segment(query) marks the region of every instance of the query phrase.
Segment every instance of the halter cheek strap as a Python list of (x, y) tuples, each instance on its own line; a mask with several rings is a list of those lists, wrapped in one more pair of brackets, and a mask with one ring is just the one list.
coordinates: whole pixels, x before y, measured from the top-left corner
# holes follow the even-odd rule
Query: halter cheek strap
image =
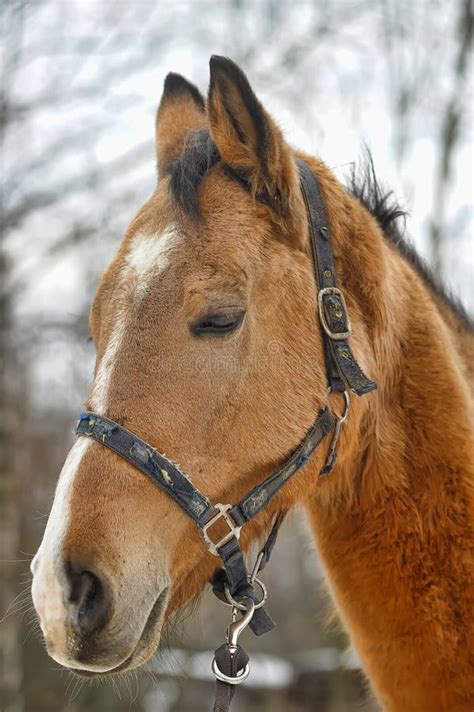
[[(248, 676), (248, 660), (237, 642), (240, 633), (248, 624), (257, 636), (270, 630), (276, 625), (263, 608), (266, 598), (266, 589), (257, 577), (270, 557), (284, 514), (278, 514), (268, 538), (258, 556), (252, 574), (248, 574), (239, 540), (241, 528), (257, 516), (305, 463), (329, 433), (333, 433), (327, 457), (319, 476), (325, 476), (331, 473), (335, 465), (339, 433), (349, 411), (349, 390), (360, 396), (376, 389), (376, 383), (367, 378), (357, 362), (348, 343), (351, 328), (343, 293), (337, 286), (335, 268), (322, 196), (317, 180), (310, 167), (302, 159), (297, 159), (302, 192), (306, 206), (318, 290), (317, 309), (322, 331), (329, 390), (343, 393), (346, 400), (345, 413), (336, 419), (326, 406), (318, 413), (313, 425), (295, 450), (278, 469), (235, 504), (213, 504), (172, 461), (118, 423), (92, 412), (82, 412), (77, 424), (76, 433), (93, 439), (116, 453), (152, 480), (196, 523), (203, 543), (209, 552), (222, 560), (224, 566), (214, 577), (213, 588), (217, 596), (232, 605), (232, 621), (229, 627), (227, 643), (216, 651), (213, 667), (217, 680), (217, 699), (226, 700), (215, 709), (227, 710), (232, 697), (227, 687), (241, 683)], [(239, 618), (238, 610), (245, 612)]]
[(348, 340), (352, 330), (343, 293), (337, 286), (335, 265), (332, 253), (329, 229), (326, 218), (323, 199), (318, 182), (309, 165), (301, 159), (297, 159), (302, 192), (306, 207), (317, 283), (319, 287), (318, 298), (318, 312), (325, 350), (327, 374), (331, 391), (343, 392), (348, 388), (358, 395), (363, 395), (377, 388), (377, 384), (365, 375), (356, 360), (349, 345)]

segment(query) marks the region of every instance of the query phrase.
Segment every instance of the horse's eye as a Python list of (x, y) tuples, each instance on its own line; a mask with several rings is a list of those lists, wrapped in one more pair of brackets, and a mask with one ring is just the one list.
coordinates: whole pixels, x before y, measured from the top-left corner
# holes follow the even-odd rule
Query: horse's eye
[(223, 336), (232, 333), (241, 325), (245, 315), (245, 311), (239, 310), (240, 311), (211, 313), (199, 318), (196, 322), (191, 325), (191, 333), (195, 336)]

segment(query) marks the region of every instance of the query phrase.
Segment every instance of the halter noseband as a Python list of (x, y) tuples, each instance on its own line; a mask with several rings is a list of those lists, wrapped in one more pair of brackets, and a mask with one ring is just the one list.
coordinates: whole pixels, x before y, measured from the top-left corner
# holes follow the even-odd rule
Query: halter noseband
[[(93, 439), (112, 450), (152, 480), (196, 523), (203, 543), (210, 553), (221, 558), (224, 566), (213, 579), (213, 588), (217, 596), (232, 606), (233, 616), (228, 631), (227, 642), (216, 651), (212, 667), (217, 679), (216, 708), (228, 710), (235, 685), (240, 683), (248, 676), (248, 656), (238, 644), (238, 635), (248, 624), (257, 636), (272, 629), (275, 624), (263, 607), (267, 591), (257, 576), (269, 559), (284, 513), (278, 515), (267, 540), (260, 551), (252, 574), (248, 574), (239, 540), (241, 528), (263, 510), (285, 484), (308, 460), (313, 452), (332, 430), (333, 434), (325, 464), (319, 473), (321, 477), (329, 475), (335, 466), (339, 432), (349, 413), (349, 389), (361, 396), (375, 389), (376, 383), (367, 378), (355, 359), (348, 342), (351, 328), (343, 293), (337, 286), (335, 268), (322, 196), (316, 177), (306, 162), (297, 158), (302, 192), (306, 206), (316, 277), (319, 289), (317, 301), (319, 318), (321, 325), (329, 389), (344, 394), (346, 407), (342, 416), (335, 418), (326, 406), (319, 412), (313, 425), (300, 444), (279, 469), (273, 473), (235, 504), (212, 504), (168, 458), (116, 422), (92, 412), (81, 413), (75, 432)], [(216, 540), (210, 533), (217, 525), (223, 523), (228, 530)], [(238, 610), (245, 612), (239, 619)]]

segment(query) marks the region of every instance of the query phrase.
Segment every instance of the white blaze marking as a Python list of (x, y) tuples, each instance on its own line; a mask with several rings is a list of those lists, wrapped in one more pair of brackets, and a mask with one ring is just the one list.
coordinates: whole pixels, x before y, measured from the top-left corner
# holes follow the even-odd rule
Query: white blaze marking
[[(135, 289), (138, 297), (143, 296), (147, 291), (150, 276), (154, 276), (169, 265), (169, 252), (178, 237), (177, 231), (173, 227), (160, 235), (145, 235), (138, 233), (134, 238), (124, 266), (122, 272), (123, 279), (129, 279), (131, 270), (135, 283)], [(99, 414), (104, 414), (107, 406), (107, 398), (116, 359), (125, 333), (127, 313), (125, 309), (121, 309), (116, 313), (111, 335), (97, 372), (90, 400), (92, 409)]]
[(90, 399), (92, 410), (100, 414), (104, 414), (106, 408), (108, 391), (110, 386), (111, 378), (115, 360), (124, 336), (126, 321), (126, 312), (121, 308), (114, 316), (114, 323), (108, 343), (99, 365), (95, 378), (93, 387)]
[(68, 528), (71, 496), (73, 482), (80, 463), (85, 453), (92, 444), (92, 440), (85, 437), (79, 437), (70, 450), (59, 477), (52, 508), (47, 524), (41, 545), (31, 565), (31, 569), (34, 575), (32, 590), (33, 601), (40, 618), (41, 627), (45, 636), (53, 647), (51, 651), (52, 656), (60, 662), (65, 662), (60, 657), (66, 646), (64, 622), (66, 614), (62, 599), (62, 590), (56, 576), (55, 565), (61, 555), (62, 544)]
[(148, 285), (150, 275), (154, 276), (168, 266), (170, 249), (175, 245), (178, 237), (177, 231), (172, 227), (160, 235), (148, 235), (139, 234), (134, 238), (132, 246), (127, 257), (127, 266), (133, 270), (136, 281), (136, 289), (139, 295), (145, 294)]
[(64, 535), (67, 528), (68, 521), (68, 508), (71, 496), (72, 484), (79, 465), (85, 453), (90, 445), (92, 445), (92, 440), (86, 437), (79, 437), (73, 445), (69, 452), (59, 477), (57, 485), (53, 504), (40, 548), (32, 563), (32, 568), (34, 568), (36, 559), (49, 549), (48, 553), (58, 549), (57, 544), (62, 541)]
[[(64, 464), (58, 482), (52, 507), (41, 545), (31, 564), (31, 569), (34, 575), (32, 590), (34, 605), (39, 614), (42, 629), (51, 646), (50, 653), (58, 662), (72, 666), (72, 661), (68, 660), (65, 635), (65, 621), (66, 613), (63, 601), (63, 593), (55, 571), (56, 562), (60, 563), (63, 542), (69, 526), (70, 512), (70, 504), (74, 480), (81, 462), (86, 452), (93, 443), (88, 437), (79, 437), (71, 449)], [(133, 241), (122, 271), (122, 278), (127, 280), (132, 276), (137, 296), (142, 297), (146, 292), (150, 275), (154, 276), (169, 264), (169, 251), (178, 238), (176, 229), (169, 229), (162, 234), (149, 235), (137, 234)], [(108, 393), (117, 355), (125, 333), (127, 310), (123, 307), (115, 315), (110, 337), (95, 378), (91, 396), (91, 407), (100, 414), (106, 410)]]

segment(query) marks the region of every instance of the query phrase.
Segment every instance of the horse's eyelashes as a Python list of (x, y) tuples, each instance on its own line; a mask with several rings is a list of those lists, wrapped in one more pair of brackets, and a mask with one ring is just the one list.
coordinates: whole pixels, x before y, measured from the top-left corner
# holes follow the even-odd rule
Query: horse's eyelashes
[(194, 322), (190, 327), (191, 333), (195, 336), (224, 336), (236, 331), (243, 321), (246, 312), (242, 310), (235, 312), (222, 312), (206, 314)]

